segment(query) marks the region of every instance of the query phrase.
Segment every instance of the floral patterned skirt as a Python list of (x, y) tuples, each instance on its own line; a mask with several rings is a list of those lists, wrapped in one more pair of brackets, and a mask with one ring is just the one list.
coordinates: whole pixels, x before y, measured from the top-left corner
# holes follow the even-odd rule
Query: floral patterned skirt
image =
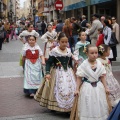
[(70, 112), (73, 104), (74, 98), (74, 92), (76, 88), (76, 86), (75, 77), (73, 72), (71, 68), (68, 68), (67, 72), (62, 69), (52, 69), (51, 72), (51, 78), (49, 82), (45, 80), (43, 80), (43, 82), (37, 92), (34, 98), (39, 102), (41, 106), (46, 107), (51, 110), (53, 110), (63, 112)]

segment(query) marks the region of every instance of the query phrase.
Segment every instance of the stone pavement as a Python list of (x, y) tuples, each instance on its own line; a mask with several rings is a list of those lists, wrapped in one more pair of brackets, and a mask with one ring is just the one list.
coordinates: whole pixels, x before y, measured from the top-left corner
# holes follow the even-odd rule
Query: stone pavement
[[(18, 40), (16, 41), (12, 40), (14, 41), (10, 41), (9, 43), (3, 44), (3, 48), (1, 52), (0, 50), (0, 91), (0, 120), (49, 120), (47, 119), (51, 120), (55, 119), (60, 120), (67, 120), (69, 119), (69, 115), (68, 114), (60, 113), (53, 113), (45, 108), (41, 107), (38, 102), (37, 102), (33, 99), (31, 99), (25, 96), (23, 92), (23, 72), (22, 67), (19, 66), (19, 64), (20, 52), (22, 47), (22, 43), (19, 41)], [(38, 41), (38, 42), (42, 49), (43, 49), (43, 43), (40, 42), (40, 38)]]
[[(61, 113), (58, 112), (54, 113), (53, 113), (45, 108), (39, 106), (38, 102), (25, 96), (23, 92), (23, 74), (22, 67), (19, 66), (19, 62), (20, 52), (22, 47), (22, 43), (19, 41), (10, 41), (10, 43), (3, 44), (3, 48), (0, 52), (0, 92), (0, 120), (54, 120), (52, 119), (59, 120), (69, 120), (69, 114)], [(117, 61), (114, 65), (113, 68), (114, 74), (116, 78), (120, 83), (120, 68), (119, 64), (120, 60), (120, 45), (118, 45), (118, 56)], [(43, 50), (43, 43), (42, 43), (39, 38), (38, 43), (41, 47)]]

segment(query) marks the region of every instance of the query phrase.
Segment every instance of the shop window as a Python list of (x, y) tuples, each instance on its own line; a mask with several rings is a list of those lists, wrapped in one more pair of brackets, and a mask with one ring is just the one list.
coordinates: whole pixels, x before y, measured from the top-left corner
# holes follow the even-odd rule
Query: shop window
[(98, 12), (99, 10), (99, 14), (104, 15), (105, 14), (105, 10), (103, 9), (99, 9)]

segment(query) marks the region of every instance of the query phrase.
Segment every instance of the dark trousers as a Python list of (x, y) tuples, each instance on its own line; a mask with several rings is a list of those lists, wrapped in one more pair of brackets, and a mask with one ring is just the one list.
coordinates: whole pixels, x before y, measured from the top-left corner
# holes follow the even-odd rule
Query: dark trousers
[(38, 30), (39, 35), (42, 36), (42, 30)]
[(112, 46), (114, 47), (111, 47), (113, 54), (113, 58), (109, 60), (112, 61), (116, 61), (117, 54), (117, 50), (116, 46)]
[(0, 38), (0, 50), (2, 50), (2, 44), (4, 40), (4, 38)]

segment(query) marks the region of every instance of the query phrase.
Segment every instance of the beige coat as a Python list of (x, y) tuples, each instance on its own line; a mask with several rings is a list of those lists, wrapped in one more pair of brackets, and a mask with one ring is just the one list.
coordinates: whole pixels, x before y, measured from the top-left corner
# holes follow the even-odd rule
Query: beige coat
[(90, 35), (90, 39), (93, 40), (91, 39), (96, 39), (97, 42), (98, 33), (98, 30), (100, 27), (101, 29), (103, 25), (102, 24), (99, 20), (100, 19), (95, 19), (97, 20), (94, 20), (88, 34)]
[(113, 28), (113, 32), (115, 32), (116, 38), (118, 41), (119, 43), (120, 41), (120, 29), (118, 24), (117, 23), (113, 23), (115, 24), (112, 24)]

